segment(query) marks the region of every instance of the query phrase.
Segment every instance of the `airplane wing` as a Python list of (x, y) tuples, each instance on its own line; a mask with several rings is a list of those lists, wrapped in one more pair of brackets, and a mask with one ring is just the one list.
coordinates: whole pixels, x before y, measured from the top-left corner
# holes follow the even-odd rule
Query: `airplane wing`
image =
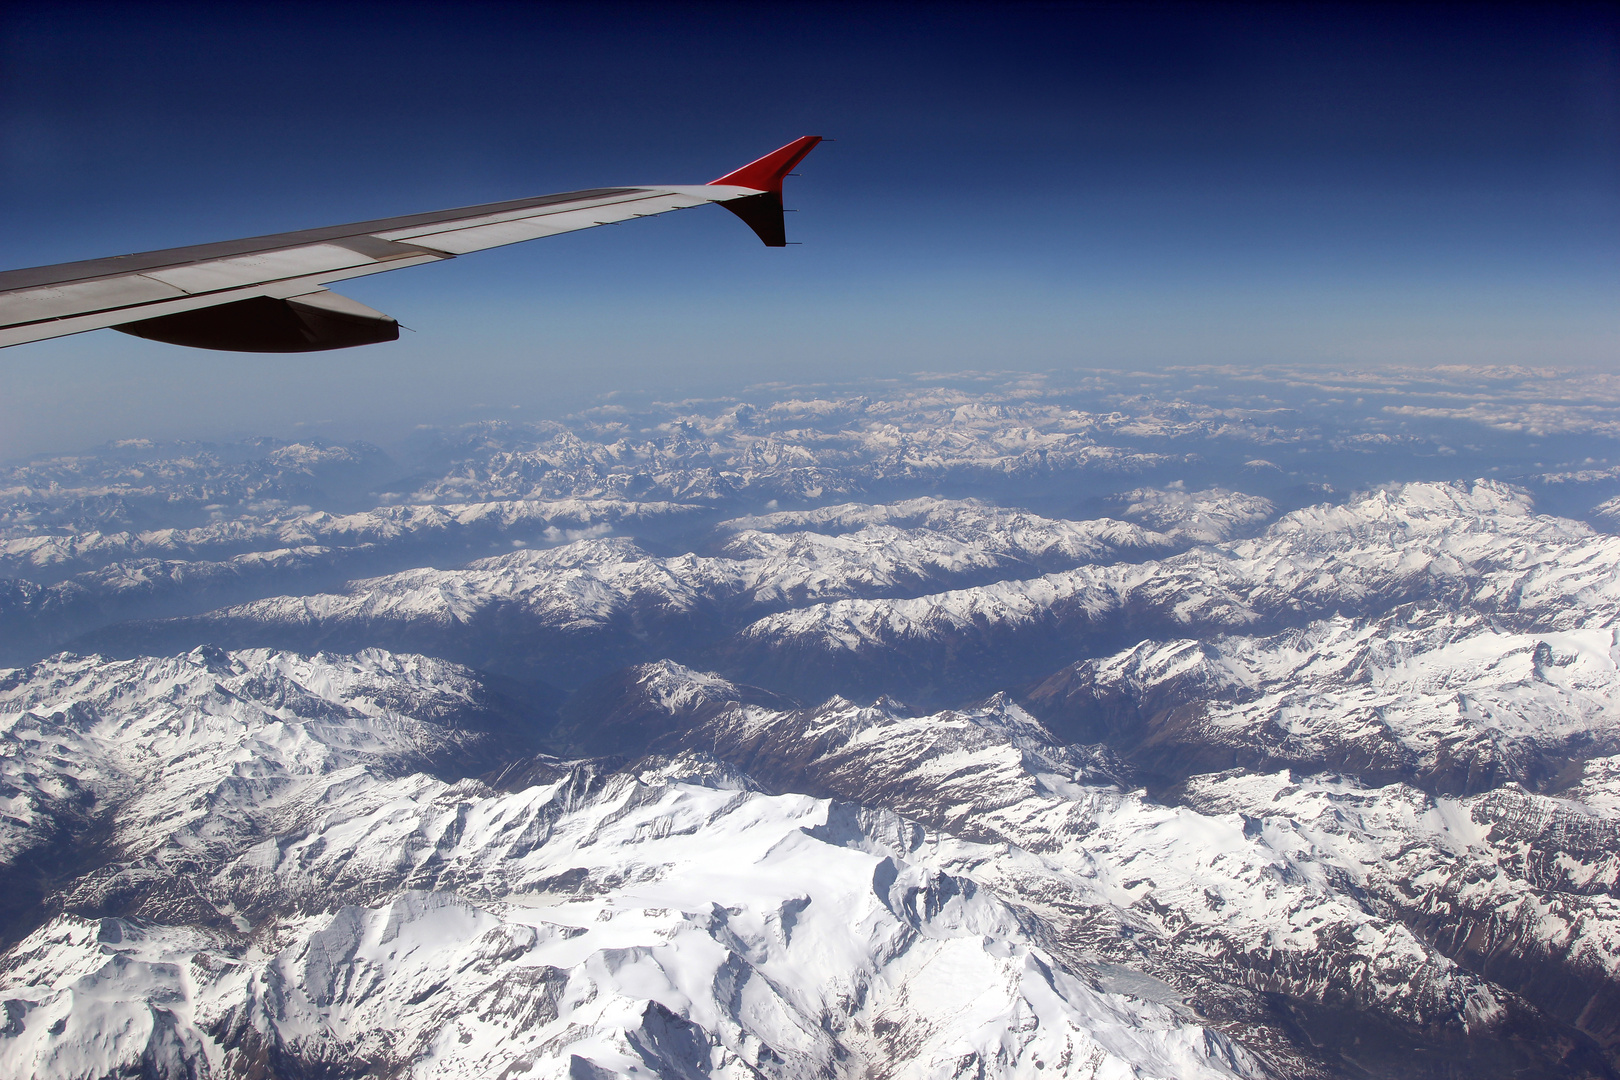
[(0, 347), (109, 327), (153, 340), (205, 348), (255, 352), (305, 352), (396, 340), (398, 321), (324, 288), (335, 281), (449, 259), (479, 250), (716, 202), (743, 219), (769, 247), (786, 245), (781, 197), (783, 179), (822, 139), (808, 135), (706, 185), (600, 188), (146, 253), (0, 272)]

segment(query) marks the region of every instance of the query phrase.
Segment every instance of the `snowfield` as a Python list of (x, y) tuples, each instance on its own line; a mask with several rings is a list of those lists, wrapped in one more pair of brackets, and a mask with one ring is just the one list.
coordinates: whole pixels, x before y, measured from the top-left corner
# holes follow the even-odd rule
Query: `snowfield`
[[(1046, 1067), (1077, 1076), (1220, 1077), (1264, 1075), (1253, 1056), (1173, 1006), (1103, 989), (1038, 947), (996, 893), (945, 871), (895, 837), (908, 835), (898, 818), (863, 831), (826, 799), (762, 793), (714, 762), (694, 759), (605, 776), (576, 765), (553, 782), (504, 794), (474, 780), (452, 783), (377, 767), (421, 755), (438, 725), (401, 716), (379, 702), (413, 695), (466, 697), (462, 674), (417, 659), (195, 655), (130, 671), (129, 665), (65, 659), (37, 669), (6, 695), (8, 730), (30, 766), (50, 762), (111, 804), (123, 862), (81, 883), (59, 913), (12, 948), (1, 990), (10, 1024), (0, 1036), (4, 1072), (41, 1077), (107, 1075), (149, 1064), (185, 1076), (360, 1062), (422, 1076), (574, 1076), (582, 1069), (731, 1076), (812, 1075), (857, 1067), (896, 1076), (956, 1076), (968, 1061), (1008, 1074)], [(83, 715), (72, 760), (66, 738), (44, 745), (39, 720), (44, 712)], [(86, 917), (117, 891), (147, 894), (135, 917)], [(48, 818), (64, 785), (40, 784), (34, 815)], [(201, 911), (173, 926), (182, 890)], [(157, 783), (124, 784), (139, 769)], [(424, 667), (449, 686), (423, 683)]]
[(1613, 1080), (1620, 1075), (1620, 534), (1620, 380), (1517, 367), (1329, 371), (1202, 368), (1060, 374), (977, 373), (761, 399), (642, 403), (629, 393), (565, 421), (421, 430), (394, 452), (358, 443), (120, 443), (0, 468), (0, 836), (0, 1075), (58, 1080), (357, 1080), (361, 1077), (723, 1080), (1149, 1080)]
[[(1060, 743), (1026, 711), (1000, 696), (976, 711), (922, 716), (835, 699), (807, 713), (748, 706), (723, 678), (657, 664), (627, 684), (644, 707), (683, 716), (659, 754), (622, 770), (538, 758), (546, 783), (435, 779), (410, 765), (477, 751), (479, 690), (470, 673), (436, 661), (378, 653), (348, 657), (199, 653), (142, 664), (64, 657), (11, 676), (2, 699), (13, 776), (31, 785), (6, 822), (11, 852), (72, 834), (91, 792), (119, 856), (79, 878), (6, 958), (0, 1061), (21, 1076), (107, 1075), (148, 1060), (193, 1076), (352, 1063), (424, 1075), (573, 1075), (575, 1058), (611, 1073), (814, 1076), (860, 1068), (886, 1075), (959, 1075), (963, 1067), (1021, 1076), (1039, 1060), (1077, 1076), (1261, 1076), (1300, 1066), (1283, 1047), (1233, 1041), (1254, 1018), (1256, 991), (1349, 1006), (1419, 1030), (1509, 1031), (1533, 1006), (1461, 967), (1414, 926), (1444, 902), (1515, 936), (1515, 949), (1582, 972), (1598, 995), (1614, 995), (1620, 916), (1614, 897), (1620, 817), (1508, 788), (1462, 800), (1432, 797), (1401, 783), (1373, 789), (1335, 776), (1208, 774), (1189, 783), (1184, 807), (1165, 806), (1113, 779), (1128, 767), (1104, 752)], [(1551, 864), (1534, 850), (1573, 822), (1595, 830), (1586, 863)]]

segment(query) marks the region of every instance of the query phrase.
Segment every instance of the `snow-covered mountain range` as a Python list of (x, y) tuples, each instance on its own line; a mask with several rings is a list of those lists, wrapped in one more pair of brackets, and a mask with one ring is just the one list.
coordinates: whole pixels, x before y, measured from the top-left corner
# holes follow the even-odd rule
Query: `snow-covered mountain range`
[[(1273, 1077), (1613, 1077), (1620, 1073), (1620, 553), (1605, 459), (1608, 384), (1501, 371), (1437, 373), (1347, 420), (1348, 396), (1379, 393), (1350, 374), (1287, 373), (1328, 405), (1242, 397), (1214, 371), (1201, 401), (1113, 372), (1089, 398), (1020, 376), (983, 391), (946, 386), (599, 414), (523, 430), (486, 426), (435, 436), (409, 471), (375, 447), (123, 447), (12, 468), (0, 527), (0, 723), (0, 859), (13, 886), (0, 901), (0, 1076), (51, 1077)], [(1590, 399), (1557, 416), (1514, 389), (1536, 380)], [(1440, 454), (1461, 423), (1499, 449)], [(1588, 439), (1591, 462), (1545, 453), (1559, 438)]]

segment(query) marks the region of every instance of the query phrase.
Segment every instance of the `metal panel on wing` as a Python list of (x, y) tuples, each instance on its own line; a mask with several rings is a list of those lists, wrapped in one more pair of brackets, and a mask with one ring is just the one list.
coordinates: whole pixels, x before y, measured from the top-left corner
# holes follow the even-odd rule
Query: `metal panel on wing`
[(190, 265), (147, 271), (144, 276), (165, 282), (192, 294), (201, 293), (361, 266), (375, 266), (378, 261), (349, 247), (336, 244), (319, 244), (195, 263)]
[(139, 275), (125, 275), (21, 290), (0, 295), (0, 322), (8, 326), (56, 319), (75, 314), (123, 307), (185, 296), (184, 291), (172, 285)]
[(412, 242), (454, 254), (464, 254), (489, 248), (667, 212), (703, 204), (707, 201), (683, 194), (659, 193), (644, 198), (563, 211), (553, 211), (527, 218), (428, 233), (416, 232), (411, 238)]

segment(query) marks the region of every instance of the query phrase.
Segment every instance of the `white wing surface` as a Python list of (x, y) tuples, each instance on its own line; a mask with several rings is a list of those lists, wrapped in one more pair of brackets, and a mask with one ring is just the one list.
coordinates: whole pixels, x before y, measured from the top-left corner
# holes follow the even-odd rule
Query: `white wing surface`
[(197, 347), (257, 352), (315, 351), (397, 339), (397, 321), (325, 288), (344, 279), (440, 261), (480, 250), (711, 203), (724, 205), (748, 223), (768, 246), (785, 245), (780, 191), (784, 177), (821, 139), (808, 135), (707, 185), (602, 188), (223, 242), (0, 273), (0, 347), (110, 327), (143, 337)]

